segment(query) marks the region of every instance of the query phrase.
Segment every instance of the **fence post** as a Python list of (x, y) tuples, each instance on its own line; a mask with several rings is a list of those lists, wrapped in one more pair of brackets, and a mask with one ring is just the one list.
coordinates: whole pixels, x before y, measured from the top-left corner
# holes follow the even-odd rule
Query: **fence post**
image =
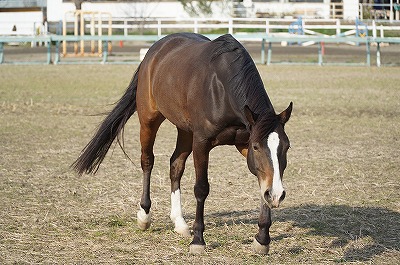
[(59, 52), (60, 41), (56, 41), (55, 54), (54, 64), (58, 64), (60, 61), (60, 50)]
[(51, 64), (51, 40), (48, 40), (47, 43), (47, 64)]
[(1, 65), (4, 61), (4, 51), (3, 47), (4, 43), (2, 42), (0, 42), (0, 63)]
[(390, 12), (389, 17), (390, 23), (393, 23), (394, 16), (392, 15), (394, 15), (393, 8), (394, 4), (393, 6), (393, 0), (390, 0), (390, 9), (389, 7)]
[(375, 20), (372, 20), (372, 34), (373, 38), (376, 38), (377, 37), (377, 33), (376, 24)]
[(322, 43), (320, 42), (318, 42), (318, 65), (321, 66), (322, 66), (323, 62), (322, 51)]
[(265, 64), (265, 40), (263, 37), (261, 44), (261, 64)]
[(157, 32), (159, 39), (161, 36), (161, 19), (158, 19), (157, 22)]
[(339, 19), (336, 19), (336, 35), (339, 36), (340, 36), (341, 32), (341, 23)]
[(370, 59), (370, 44), (369, 37), (367, 37), (366, 44), (367, 56), (367, 60), (366, 62), (367, 66), (371, 66)]
[(198, 33), (198, 19), (195, 18), (194, 21), (194, 33)]
[(104, 40), (103, 41), (103, 57), (102, 64), (105, 64), (107, 62), (108, 56), (108, 51), (107, 47), (108, 45), (108, 41)]
[(376, 64), (377, 62), (377, 67), (380, 67), (381, 65), (381, 61), (380, 46), (380, 42), (377, 42), (377, 55), (376, 60), (377, 60)]
[(269, 30), (269, 21), (270, 20), (266, 19), (266, 24), (265, 25), (266, 27), (265, 32), (266, 30), (266, 35), (269, 35), (270, 31)]
[(228, 32), (229, 34), (233, 34), (233, 22), (232, 18), (229, 18), (229, 25)]
[(271, 64), (272, 50), (272, 42), (270, 41), (268, 45), (268, 49), (267, 60), (267, 65), (270, 65)]

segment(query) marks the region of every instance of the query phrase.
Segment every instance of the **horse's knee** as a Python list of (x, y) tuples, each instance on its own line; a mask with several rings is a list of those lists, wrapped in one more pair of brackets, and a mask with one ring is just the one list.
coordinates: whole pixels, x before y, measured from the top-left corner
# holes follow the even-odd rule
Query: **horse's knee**
[(194, 193), (197, 201), (200, 202), (204, 202), (204, 201), (207, 197), (209, 193), (209, 185), (208, 181), (203, 182), (197, 183), (196, 183), (194, 187)]
[(154, 164), (154, 155), (151, 151), (151, 153), (142, 152), (141, 159), (141, 167), (144, 173), (145, 172), (151, 172), (152, 169)]
[(171, 181), (179, 180), (183, 174), (185, 167), (185, 160), (183, 160), (178, 157), (176, 157), (172, 156), (170, 160), (170, 175)]

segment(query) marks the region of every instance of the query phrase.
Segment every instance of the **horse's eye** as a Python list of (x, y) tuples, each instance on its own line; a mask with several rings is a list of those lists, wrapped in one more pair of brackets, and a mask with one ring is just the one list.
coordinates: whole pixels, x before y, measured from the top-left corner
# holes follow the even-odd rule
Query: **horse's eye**
[(258, 145), (253, 145), (253, 150), (257, 151), (259, 149)]

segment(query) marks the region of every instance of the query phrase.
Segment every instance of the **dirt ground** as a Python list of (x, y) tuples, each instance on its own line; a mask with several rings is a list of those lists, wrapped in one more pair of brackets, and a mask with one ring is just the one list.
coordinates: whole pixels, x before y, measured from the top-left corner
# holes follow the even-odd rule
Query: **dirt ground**
[[(277, 112), (286, 108), (290, 101), (294, 102), (293, 114), (285, 128), (291, 141), (284, 181), (287, 196), (281, 207), (273, 211), (270, 253), (266, 256), (255, 255), (250, 246), (256, 232), (259, 203), (259, 189), (255, 177), (251, 175), (242, 156), (232, 147), (217, 147), (211, 153), (209, 172), (211, 191), (206, 203), (205, 215), (207, 248), (205, 255), (195, 256), (188, 254), (190, 238), (184, 238), (173, 232), (173, 226), (169, 218), (170, 193), (169, 178), (169, 158), (173, 151), (176, 137), (176, 129), (166, 121), (158, 133), (155, 149), (156, 162), (152, 178), (153, 224), (147, 232), (137, 230), (136, 217), (141, 191), (139, 124), (135, 114), (128, 123), (125, 133), (125, 147), (133, 162), (125, 158), (118, 145), (111, 149), (97, 175), (78, 177), (69, 167), (89, 140), (103, 116), (121, 96), (136, 69), (136, 65), (33, 65), (29, 66), (1, 65), (0, 73), (0, 264), (315, 264), (397, 264), (400, 259), (400, 189), (399, 180), (400, 134), (399, 67), (378, 68), (329, 66), (258, 66), (266, 88)], [(182, 190), (184, 215), (190, 227), (194, 223), (195, 204), (193, 193), (194, 175), (193, 162), (190, 156), (183, 179)]]

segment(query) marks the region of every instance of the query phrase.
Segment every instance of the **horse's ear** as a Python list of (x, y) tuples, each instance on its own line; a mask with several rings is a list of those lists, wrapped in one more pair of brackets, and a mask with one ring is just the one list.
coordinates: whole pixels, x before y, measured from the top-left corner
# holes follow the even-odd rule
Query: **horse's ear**
[(257, 115), (251, 111), (249, 107), (246, 105), (244, 108), (244, 112), (247, 120), (251, 126), (254, 126), (257, 119)]
[(290, 118), (293, 106), (293, 102), (290, 102), (290, 103), (287, 109), (282, 112), (279, 114), (280, 122), (283, 124), (285, 124), (289, 119)]

